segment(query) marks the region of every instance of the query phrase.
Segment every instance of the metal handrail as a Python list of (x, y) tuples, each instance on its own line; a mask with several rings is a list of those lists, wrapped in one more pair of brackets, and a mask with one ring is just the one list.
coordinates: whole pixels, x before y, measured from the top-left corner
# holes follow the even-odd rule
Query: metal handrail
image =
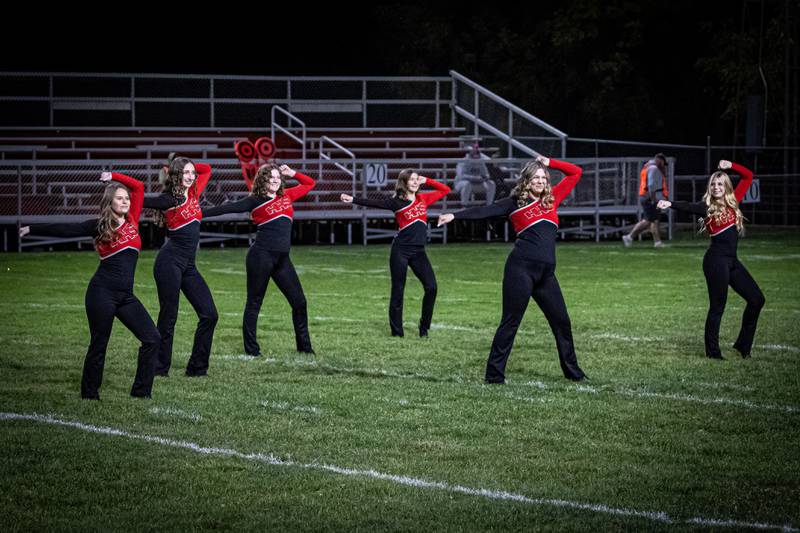
[[(539, 153), (514, 138), (513, 127), (515, 115), (540, 128), (551, 133), (562, 142), (561, 157), (566, 157), (566, 142), (568, 135), (560, 130), (524, 110), (498, 95), (451, 69), (450, 74), (453, 79), (452, 88), (452, 97), (451, 108), (457, 113), (475, 124), (475, 134), (477, 135), (479, 126), (489, 131), (504, 141), (509, 144), (509, 157), (511, 153), (511, 146), (515, 147), (527, 154), (536, 157)], [(481, 119), (479, 115), (478, 94), (482, 95), (506, 109), (508, 113), (508, 131), (505, 132)], [(475, 112), (471, 113), (457, 104), (456, 95), (456, 82), (459, 82), (475, 90)]]
[[(281, 131), (292, 139), (301, 144), (302, 150), (302, 158), (306, 160), (306, 143), (307, 135), (305, 122), (300, 119), (288, 111), (278, 106), (273, 106), (271, 110), (271, 138), (274, 144), (275, 140), (275, 130), (276, 128)], [(276, 123), (275, 118), (276, 111), (280, 112), (289, 118), (289, 128), (291, 125), (291, 121), (293, 120), (301, 125), (301, 130), (302, 138), (299, 138), (287, 129)]]
[[(352, 194), (355, 195), (356, 181), (356, 177), (357, 173), (356, 168), (356, 158), (355, 154), (334, 140), (326, 136), (321, 136), (319, 139), (319, 160), (319, 175), (321, 176), (323, 172), (322, 171), (323, 160), (327, 161), (352, 177)], [(352, 169), (349, 169), (344, 165), (335, 160), (328, 154), (324, 152), (325, 144), (327, 142), (335, 148), (345, 153), (351, 160)]]

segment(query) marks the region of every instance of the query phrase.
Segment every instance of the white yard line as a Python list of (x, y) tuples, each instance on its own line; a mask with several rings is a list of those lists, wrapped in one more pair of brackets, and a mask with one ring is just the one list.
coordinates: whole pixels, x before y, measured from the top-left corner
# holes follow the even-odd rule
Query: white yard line
[(371, 469), (359, 469), (321, 463), (304, 463), (282, 458), (272, 453), (248, 453), (229, 448), (204, 446), (190, 441), (178, 440), (146, 434), (133, 433), (120, 429), (66, 420), (54, 415), (26, 414), (0, 412), (0, 420), (28, 421), (76, 429), (90, 433), (101, 434), (157, 444), (211, 456), (226, 457), (275, 466), (289, 467), (335, 473), (341, 475), (375, 479), (413, 488), (424, 489), (467, 495), (490, 500), (511, 501), (536, 506), (562, 508), (619, 516), (629, 517), (669, 524), (695, 524), (758, 529), (773, 529), (790, 532), (799, 531), (789, 524), (779, 525), (757, 522), (748, 522), (725, 518), (695, 517), (684, 519), (673, 517), (662, 511), (643, 511), (634, 509), (615, 507), (611, 505), (547, 498), (535, 498), (512, 492), (487, 488), (471, 487), (402, 475), (384, 473)]

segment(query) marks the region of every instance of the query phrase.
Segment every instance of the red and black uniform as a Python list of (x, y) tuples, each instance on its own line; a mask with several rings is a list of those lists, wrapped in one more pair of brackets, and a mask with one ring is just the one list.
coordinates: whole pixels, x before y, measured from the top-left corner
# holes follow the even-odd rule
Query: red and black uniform
[(207, 375), (214, 330), (218, 319), (218, 315), (210, 290), (195, 264), (196, 251), (199, 245), (200, 223), (202, 216), (199, 200), (211, 176), (211, 166), (199, 163), (194, 165), (198, 174), (195, 183), (186, 191), (186, 196), (178, 198), (167, 191), (156, 198), (147, 198), (143, 207), (163, 210), (168, 232), (168, 240), (160, 250), (154, 264), (154, 273), (160, 305), (158, 328), (161, 335), (161, 344), (155, 374), (167, 376), (171, 365), (173, 339), (181, 290), (199, 317), (191, 355), (185, 372), (189, 376)]
[(306, 195), (315, 185), (314, 179), (296, 172), (294, 178), (301, 184), (284, 190), (284, 195), (271, 197), (251, 196), (239, 201), (203, 210), (205, 218), (229, 213), (250, 212), (252, 221), (258, 227), (256, 239), (248, 252), (246, 260), (247, 282), (247, 298), (243, 318), (244, 349), (247, 354), (260, 356), (260, 347), (257, 341), (257, 321), (270, 277), (291, 305), (297, 351), (313, 353), (308, 329), (307, 304), (299, 279), (289, 256), (294, 209), (293, 202)]
[[(134, 275), (141, 244), (138, 227), (144, 194), (144, 186), (141, 182), (121, 174), (113, 173), (113, 179), (130, 189), (130, 209), (125, 221), (116, 231), (115, 237), (111, 242), (101, 243), (94, 241), (100, 258), (100, 263), (88, 286), (85, 297), (86, 312), (89, 323), (91, 339), (85, 359), (81, 384), (81, 397), (89, 399), (99, 399), (99, 391), (102, 381), (106, 351), (115, 315), (141, 342), (136, 374), (130, 395), (137, 397), (150, 397), (152, 389), (154, 366), (160, 342), (159, 333), (146, 309), (133, 293)], [(64, 237), (99, 237), (97, 218), (78, 223), (66, 224), (40, 224), (31, 226), (31, 234)]]
[[(671, 208), (692, 213), (703, 218), (705, 226), (711, 238), (711, 242), (703, 260), (703, 269), (707, 284), (710, 304), (705, 325), (705, 349), (707, 357), (721, 359), (722, 355), (719, 345), (719, 330), (727, 299), (728, 285), (745, 299), (746, 303), (739, 335), (733, 347), (743, 356), (749, 358), (760, 312), (765, 302), (764, 295), (752, 277), (737, 257), (738, 234), (735, 211), (729, 207), (718, 218), (708, 217), (708, 207), (705, 202), (672, 202)], [(752, 184), (753, 178), (752, 172), (743, 166), (733, 163), (731, 169), (740, 174), (741, 178), (735, 189), (734, 194), (737, 202), (741, 202)]]
[(505, 266), (503, 284), (503, 315), (493, 341), (487, 364), (485, 380), (490, 383), (503, 383), (505, 379), (505, 367), (513, 346), (514, 339), (531, 297), (535, 300), (547, 319), (555, 338), (561, 367), (566, 378), (579, 381), (586, 376), (577, 363), (569, 317), (561, 290), (555, 275), (556, 258), (555, 251), (558, 223), (557, 207), (576, 185), (582, 173), (582, 168), (566, 162), (550, 159), (550, 167), (563, 172), (566, 176), (551, 189), (554, 201), (550, 208), (544, 208), (537, 200), (519, 208), (516, 197), (505, 198), (491, 205), (471, 208), (453, 214), (456, 219), (478, 219), (499, 216), (508, 216), (517, 234), (517, 238)]
[(364, 198), (354, 198), (353, 203), (369, 207), (391, 210), (395, 216), (398, 232), (392, 243), (390, 258), (390, 268), (392, 283), (389, 310), (389, 321), (392, 336), (403, 336), (403, 298), (408, 266), (422, 283), (424, 292), (419, 330), (420, 336), (426, 336), (430, 327), (437, 291), (436, 279), (425, 249), (428, 237), (427, 216), (427, 208), (447, 195), (451, 190), (449, 186), (427, 178), (426, 182), (436, 191), (425, 193), (417, 193), (413, 201), (394, 197), (378, 200), (372, 200)]

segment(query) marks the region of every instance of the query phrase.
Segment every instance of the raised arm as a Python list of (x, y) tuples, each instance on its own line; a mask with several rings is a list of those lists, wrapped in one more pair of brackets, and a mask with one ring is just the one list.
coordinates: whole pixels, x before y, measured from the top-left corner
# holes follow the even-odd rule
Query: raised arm
[(238, 201), (223, 204), (218, 206), (203, 208), (202, 213), (204, 221), (208, 217), (212, 217), (225, 214), (247, 212), (251, 211), (268, 199), (254, 197), (256, 196), (248, 196), (248, 197)]
[(549, 159), (546, 164), (551, 168), (561, 171), (565, 176), (557, 185), (553, 187), (552, 192), (555, 200), (554, 205), (558, 206), (563, 200), (572, 190), (576, 185), (580, 179), (582, 174), (582, 169), (576, 165), (567, 162), (554, 159)]
[(281, 173), (286, 176), (291, 177), (297, 180), (299, 184), (284, 191), (285, 195), (294, 201), (304, 196), (315, 187), (315, 180), (299, 172), (294, 171), (285, 165), (281, 165)]
[(740, 174), (741, 178), (735, 189), (734, 194), (737, 202), (741, 202), (747, 193), (753, 182), (753, 173), (747, 168), (737, 163), (724, 161), (720, 161), (720, 167), (723, 168), (723, 163), (730, 163), (730, 168)]
[(130, 198), (129, 219), (138, 226), (138, 223), (143, 206), (144, 198), (144, 185), (141, 181), (120, 173), (112, 172), (111, 179), (127, 187), (130, 192)]
[(202, 163), (195, 163), (195, 169), (197, 173), (196, 186), (197, 193), (198, 197), (202, 195), (206, 187), (211, 176), (212, 169), (211, 169), (210, 165)]
[(433, 192), (421, 193), (416, 194), (425, 205), (431, 205), (443, 198), (451, 192), (451, 188), (448, 186), (435, 180), (429, 178), (425, 178), (425, 183), (431, 186), (434, 190)]

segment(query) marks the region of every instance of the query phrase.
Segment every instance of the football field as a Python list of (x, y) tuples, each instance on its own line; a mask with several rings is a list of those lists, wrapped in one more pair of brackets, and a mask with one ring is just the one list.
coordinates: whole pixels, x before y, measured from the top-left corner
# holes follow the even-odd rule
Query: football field
[[(797, 530), (800, 526), (800, 234), (789, 232), (755, 232), (739, 242), (739, 257), (766, 295), (751, 359), (743, 360), (733, 348), (745, 302), (731, 290), (720, 334), (725, 361), (704, 357), (703, 330), (708, 301), (701, 265), (708, 239), (686, 236), (657, 251), (646, 241), (626, 250), (618, 243), (559, 243), (557, 273), (571, 318), (578, 360), (590, 380), (576, 384), (562, 378), (552, 333), (534, 301), (530, 303), (508, 364), (506, 386), (482, 384), (486, 358), (500, 316), (503, 267), (511, 244), (452, 244), (427, 247), (439, 286), (430, 338), (416, 336), (423, 290), (409, 270), (405, 301), (405, 338), (391, 338), (388, 325), (389, 246), (295, 246), (291, 254), (306, 294), (314, 356), (296, 353), (290, 307), (271, 282), (259, 320), (260, 358), (243, 354), (241, 324), (245, 295), (245, 248), (202, 248), (197, 265), (209, 284), (220, 315), (207, 378), (184, 377), (197, 317), (183, 298), (175, 333), (173, 369), (168, 378), (156, 378), (151, 401), (129, 398), (139, 343), (119, 321), (114, 325), (99, 402), (81, 401), (78, 386), (89, 336), (83, 296), (98, 259), (94, 252), (0, 254), (0, 485), (4, 530), (156, 531), (219, 530), (597, 531), (602, 530), (694, 531)], [(156, 251), (146, 249), (139, 259), (135, 291), (155, 320), (159, 311), (152, 269)]]

